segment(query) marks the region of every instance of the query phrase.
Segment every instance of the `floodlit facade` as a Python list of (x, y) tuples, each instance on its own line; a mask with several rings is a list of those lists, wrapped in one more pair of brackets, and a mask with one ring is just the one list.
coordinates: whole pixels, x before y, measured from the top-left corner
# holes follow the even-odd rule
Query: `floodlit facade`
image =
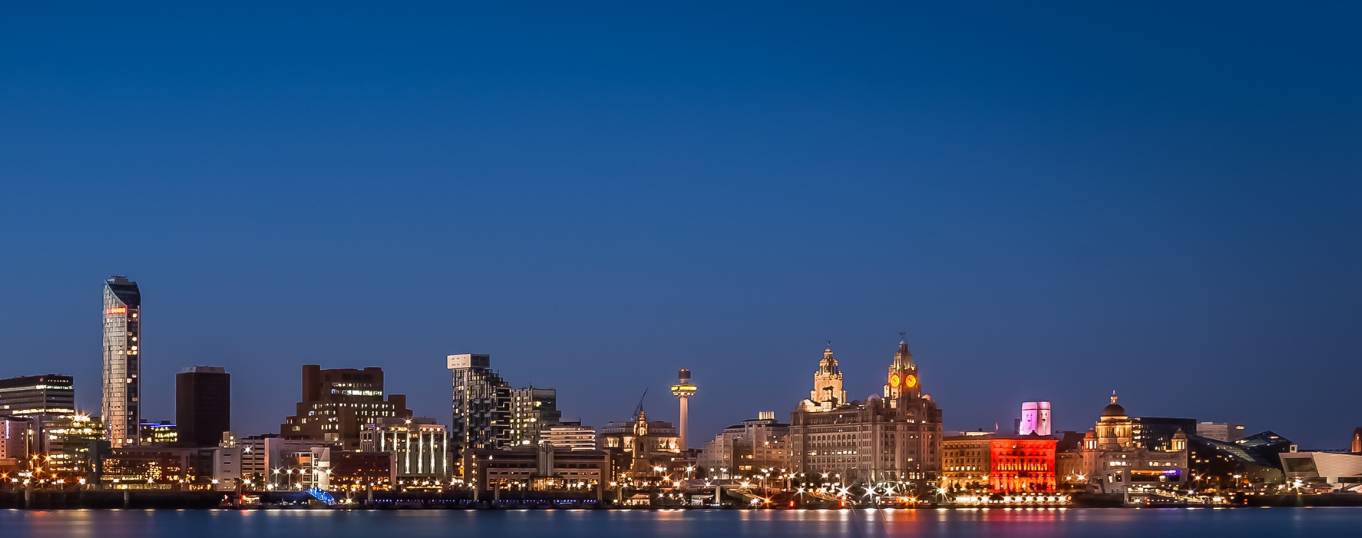
[(942, 445), (942, 459), (939, 486), (952, 493), (982, 493), (988, 490), (990, 483), (990, 471), (992, 458), (991, 443), (993, 432), (962, 432), (958, 435), (945, 436)]
[(360, 452), (395, 452), (394, 471), (399, 482), (405, 485), (414, 484), (423, 479), (442, 479), (449, 475), (447, 447), (448, 436), (445, 427), (428, 418), (397, 419), (391, 418), (381, 420), (364, 428), (361, 440)]
[(795, 473), (836, 473), (846, 483), (911, 483), (915, 486), (923, 486), (935, 479), (940, 468), (942, 433), (942, 413), (930, 396), (923, 393), (918, 370), (906, 341), (901, 341), (889, 367), (882, 397), (873, 396), (863, 403), (854, 402), (833, 406), (840, 388), (831, 381), (840, 381), (840, 373), (834, 370), (836, 363), (828, 349), (815, 377), (816, 384), (812, 396), (825, 399), (804, 401), (792, 415), (790, 425), (791, 465)]
[(1034, 434), (1042, 436), (1048, 436), (1052, 434), (1052, 427), (1051, 406), (1050, 402), (1023, 402), (1020, 423), (1017, 434), (1022, 435), (1029, 435)]
[[(1128, 417), (1123, 406), (1116, 403), (1117, 397), (1113, 394), (1110, 404), (1105, 407), (1094, 427), (1084, 437), (1082, 453), (1084, 474), (1097, 491), (1105, 493), (1120, 493), (1137, 486), (1164, 486), (1175, 488), (1187, 480), (1188, 456), (1187, 436), (1180, 430), (1175, 432), (1166, 443), (1162, 442), (1162, 423), (1145, 423), (1146, 429), (1138, 428), (1135, 420)], [(1151, 424), (1160, 425), (1159, 431), (1149, 428)], [(1140, 431), (1145, 433), (1137, 438)]]
[(113, 447), (132, 446), (138, 445), (141, 404), (140, 379), (141, 356), (140, 325), (140, 289), (135, 281), (116, 275), (107, 280), (104, 287), (103, 314), (103, 366), (102, 417), (108, 439)]

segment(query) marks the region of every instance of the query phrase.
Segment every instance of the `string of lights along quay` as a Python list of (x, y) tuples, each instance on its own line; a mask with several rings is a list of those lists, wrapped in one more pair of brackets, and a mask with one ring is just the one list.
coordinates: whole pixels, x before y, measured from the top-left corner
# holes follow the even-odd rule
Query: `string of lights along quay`
[(74, 395), (80, 380), (65, 374), (16, 371), (0, 381), (0, 507), (31, 508), (90, 507), (497, 508), (578, 507), (797, 509), (849, 510), (913, 508), (1060, 510), (1093, 506), (1203, 507), (1362, 505), (1362, 428), (1352, 434), (1350, 450), (1304, 450), (1274, 430), (1249, 431), (1243, 424), (1133, 414), (1117, 393), (1074, 415), (1089, 414), (1093, 425), (1085, 431), (1057, 430), (1050, 401), (1018, 401), (1016, 422), (1008, 429), (946, 430), (943, 406), (926, 391), (935, 372), (931, 359), (919, 361), (902, 332), (896, 347), (887, 347), (881, 391), (863, 400), (849, 399), (843, 371), (831, 344), (807, 360), (813, 379), (806, 398), (784, 411), (760, 410), (703, 440), (690, 427), (690, 399), (705, 398), (690, 370), (682, 367), (669, 393), (677, 399), (677, 424), (663, 419), (671, 410), (646, 409), (644, 397), (619, 419), (595, 426), (565, 417), (555, 388), (514, 384), (496, 370), (490, 354), (456, 353), (442, 359), (451, 381), (449, 410), (415, 410), (386, 383), (382, 366), (338, 367), (299, 364), (299, 399), (292, 410), (278, 409), (278, 430), (242, 433), (233, 428), (231, 373), (225, 367), (184, 364), (175, 376), (174, 420), (144, 416), (143, 376), (170, 375), (142, 369), (142, 327), (157, 302), (126, 276), (112, 276), (103, 283), (101, 399), (98, 415), (77, 408)]

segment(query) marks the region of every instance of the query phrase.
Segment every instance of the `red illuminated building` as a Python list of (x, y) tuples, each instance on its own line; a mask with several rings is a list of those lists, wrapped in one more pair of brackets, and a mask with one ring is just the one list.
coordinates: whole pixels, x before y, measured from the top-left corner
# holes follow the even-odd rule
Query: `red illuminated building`
[(1055, 491), (1055, 468), (1057, 439), (1051, 437), (1029, 436), (1001, 436), (990, 439), (990, 490), (995, 493), (1050, 493)]

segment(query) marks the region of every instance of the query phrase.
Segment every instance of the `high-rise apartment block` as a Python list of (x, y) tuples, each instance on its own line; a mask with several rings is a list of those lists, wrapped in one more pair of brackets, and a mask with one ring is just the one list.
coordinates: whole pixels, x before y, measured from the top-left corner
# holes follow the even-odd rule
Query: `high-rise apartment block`
[(510, 385), (490, 368), (490, 356), (485, 354), (457, 354), (447, 356), (447, 367), (452, 373), (452, 412), (451, 449), (456, 455), (467, 449), (494, 449), (505, 448), (511, 444), (512, 397)]
[(140, 289), (135, 281), (116, 275), (106, 280), (103, 296), (103, 367), (102, 418), (109, 441), (113, 447), (134, 446), (138, 444), (141, 405), (140, 380), (141, 351), (140, 332)]
[(281, 429), (281, 436), (287, 440), (312, 440), (340, 446), (347, 451), (359, 449), (362, 427), (385, 418), (411, 418), (412, 412), (406, 407), (406, 396), (394, 394), (385, 397), (383, 369), (375, 367), (356, 369), (323, 369), (318, 365), (304, 365), (302, 371), (302, 401), (296, 404), (296, 414), (287, 418)]
[(562, 415), (556, 405), (556, 389), (529, 387), (511, 390), (512, 405), (510, 438), (512, 446), (532, 446), (537, 444), (544, 429), (558, 424)]
[(224, 368), (207, 366), (193, 366), (176, 375), (176, 423), (178, 427), (178, 441), (181, 446), (194, 447), (216, 447), (222, 440), (223, 433), (231, 430), (231, 403), (230, 374), (226, 373)]

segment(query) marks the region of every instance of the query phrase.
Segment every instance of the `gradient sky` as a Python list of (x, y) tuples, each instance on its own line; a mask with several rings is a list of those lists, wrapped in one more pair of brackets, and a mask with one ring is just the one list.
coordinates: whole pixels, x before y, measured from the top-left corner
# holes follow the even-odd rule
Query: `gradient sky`
[(81, 408), (99, 410), (101, 285), (109, 274), (127, 274), (143, 288), (145, 418), (173, 418), (173, 373), (194, 364), (222, 365), (234, 375), (233, 427), (244, 435), (276, 430), (299, 397), (300, 365), (386, 368), (389, 392), (406, 393), (416, 413), (449, 422), (447, 353), (484, 352), (513, 384), (557, 387), (564, 414), (597, 426), (628, 416), (646, 387), (649, 415), (674, 421), (677, 404), (665, 391), (680, 366), (694, 370), (693, 445), (762, 409), (786, 416), (808, 392), (826, 339), (831, 339), (855, 399), (879, 391), (901, 331), (906, 331), (927, 389), (943, 406), (947, 429), (1008, 427), (1024, 399), (1051, 400), (1059, 427), (1086, 430), (1115, 389), (1131, 414), (1246, 423), (1251, 432), (1270, 428), (1308, 447), (1342, 448), (1362, 418), (1362, 283), (1362, 7), (1349, 2), (1278, 5), (1249, 2), (1135, 5), (1019, 3), (908, 6), (903, 3), (497, 3), (495, 8), (410, 3), (362, 7), (325, 2), (308, 5), (160, 6), (132, 12), (108, 4), (0, 6), (0, 272), (7, 300), (0, 312), (0, 376), (57, 372), (75, 375)]

